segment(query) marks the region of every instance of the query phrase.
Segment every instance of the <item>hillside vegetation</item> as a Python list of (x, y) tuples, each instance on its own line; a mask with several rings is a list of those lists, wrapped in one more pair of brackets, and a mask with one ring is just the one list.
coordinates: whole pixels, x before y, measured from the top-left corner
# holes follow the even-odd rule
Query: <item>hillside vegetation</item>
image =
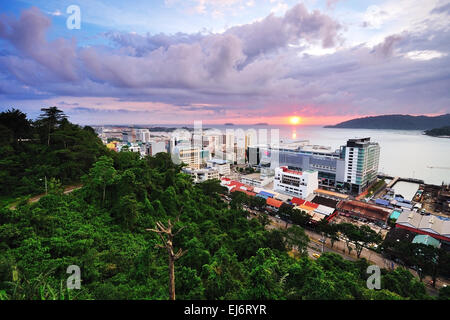
[[(157, 246), (163, 244), (157, 234), (148, 230), (160, 222), (165, 225), (171, 220), (177, 233), (173, 243), (175, 250), (183, 249), (187, 252), (175, 263), (176, 298), (182, 299), (427, 299), (424, 285), (407, 270), (399, 268), (394, 271), (382, 270), (382, 290), (369, 290), (366, 285), (368, 261), (362, 259), (352, 262), (332, 253), (324, 253), (318, 260), (311, 260), (306, 253), (308, 239), (303, 229), (297, 225), (286, 230), (266, 230), (264, 219), (249, 219), (240, 202), (234, 199), (227, 205), (218, 194), (224, 191), (217, 180), (194, 185), (189, 176), (181, 172), (181, 167), (172, 162), (169, 154), (162, 153), (141, 159), (138, 154), (128, 152), (106, 153), (90, 129), (80, 128), (63, 119), (50, 133), (50, 143), (44, 132), (37, 133), (38, 140), (29, 145), (17, 141), (17, 131), (9, 129), (12, 133), (9, 144), (11, 155), (9, 167), (19, 171), (46, 165), (46, 156), (57, 159), (49, 165), (55, 175), (64, 181), (81, 180), (84, 187), (69, 194), (63, 194), (60, 184), (52, 184), (48, 194), (34, 204), (20, 203), (15, 210), (0, 208), (0, 299), (168, 299), (169, 276), (166, 251)], [(66, 290), (67, 268), (72, 264), (81, 268), (81, 290)], [(12, 192), (38, 190), (38, 179), (31, 174), (25, 174), (21, 177), (35, 182), (34, 189), (25, 189), (27, 183), (24, 179), (11, 190), (2, 180), (2, 190)], [(287, 254), (294, 248), (299, 248), (294, 255)], [(89, 162), (93, 162), (89, 169), (85, 169)]]
[(446, 114), (434, 117), (424, 116), (398, 115), (386, 115), (358, 118), (350, 120), (334, 125), (324, 126), (327, 128), (344, 128), (377, 129), (413, 130), (424, 130), (431, 129), (447, 125), (450, 123), (450, 114)]

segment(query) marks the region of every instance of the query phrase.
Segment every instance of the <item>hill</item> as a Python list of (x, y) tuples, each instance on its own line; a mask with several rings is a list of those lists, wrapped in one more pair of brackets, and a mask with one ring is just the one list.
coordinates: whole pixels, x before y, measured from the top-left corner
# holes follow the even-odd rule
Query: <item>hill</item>
[(329, 125), (324, 128), (349, 128), (372, 129), (387, 129), (410, 130), (426, 130), (441, 127), (450, 124), (450, 114), (446, 114), (434, 117), (426, 116), (419, 116), (403, 115), (397, 114), (399, 115), (386, 115), (358, 118), (342, 122), (336, 125)]
[(445, 126), (443, 127), (437, 128), (429, 130), (426, 130), (425, 133), (427, 135), (437, 137), (443, 137), (447, 136), (450, 137), (450, 126)]
[(48, 187), (56, 182), (65, 185), (79, 183), (82, 175), (86, 174), (99, 157), (106, 154), (107, 150), (91, 127), (83, 127), (70, 123), (62, 111), (54, 107), (41, 109), (43, 113), (38, 120), (34, 121), (28, 119), (26, 114), (16, 109), (7, 110), (0, 113), (0, 198), (6, 197), (13, 198), (20, 196), (40, 194), (46, 191), (48, 179)]

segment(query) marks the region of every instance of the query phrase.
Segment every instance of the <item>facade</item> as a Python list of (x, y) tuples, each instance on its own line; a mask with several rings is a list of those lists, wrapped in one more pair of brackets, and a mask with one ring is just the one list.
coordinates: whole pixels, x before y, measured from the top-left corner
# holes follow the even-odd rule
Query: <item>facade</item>
[(257, 187), (261, 187), (261, 188), (269, 184), (273, 181), (273, 178), (265, 176), (259, 173), (254, 173), (250, 174), (241, 176), (240, 180), (245, 184)]
[(147, 154), (151, 156), (153, 156), (157, 154), (157, 153), (166, 152), (167, 152), (166, 147), (166, 143), (163, 141), (158, 141), (160, 142), (154, 141), (147, 144)]
[(285, 166), (274, 169), (275, 173), (273, 189), (278, 192), (293, 196), (302, 198), (306, 198), (314, 192), (318, 187), (318, 172), (309, 170), (307, 171), (297, 171), (289, 169)]
[(150, 131), (147, 129), (137, 129), (136, 132), (136, 140), (141, 142), (146, 143), (150, 142)]
[(231, 172), (230, 168), (230, 164), (225, 160), (219, 159), (210, 159), (212, 160), (208, 160), (207, 163), (208, 167), (210, 167), (217, 168), (218, 170), (220, 175), (224, 176), (225, 175), (229, 175)]
[(183, 172), (190, 175), (193, 179), (194, 183), (200, 183), (208, 180), (215, 179), (219, 180), (219, 173), (217, 168), (205, 168), (201, 169), (183, 168)]
[(337, 150), (333, 150), (329, 147), (325, 147), (316, 145), (310, 145), (305, 142), (294, 144), (286, 144), (282, 145), (277, 149), (272, 148), (268, 145), (256, 145), (248, 147), (247, 153), (248, 163), (252, 165), (257, 165), (262, 168), (268, 166), (273, 169), (279, 166), (285, 166), (292, 170), (305, 171), (311, 170), (318, 172), (318, 176), (319, 186), (326, 188), (346, 189), (354, 194), (358, 194), (365, 190), (376, 180), (378, 169), (380, 150), (378, 143), (370, 142), (370, 138), (364, 138), (362, 139), (352, 139), (348, 140), (346, 145)]
[(186, 164), (188, 168), (199, 169), (201, 168), (201, 164), (200, 149), (195, 147), (185, 146), (176, 146), (173, 150), (173, 158), (175, 163), (182, 163)]
[(175, 163), (186, 163), (187, 167), (195, 169), (199, 169), (206, 166), (206, 163), (209, 159), (209, 150), (203, 150), (197, 147), (193, 147), (189, 145), (178, 145), (172, 149), (172, 158)]
[(342, 148), (345, 159), (345, 166), (344, 181), (353, 193), (361, 193), (369, 187), (371, 183), (375, 181), (377, 177), (380, 152), (380, 147), (378, 143), (370, 142), (370, 138), (363, 138), (361, 139), (352, 139), (348, 140), (347, 145)]

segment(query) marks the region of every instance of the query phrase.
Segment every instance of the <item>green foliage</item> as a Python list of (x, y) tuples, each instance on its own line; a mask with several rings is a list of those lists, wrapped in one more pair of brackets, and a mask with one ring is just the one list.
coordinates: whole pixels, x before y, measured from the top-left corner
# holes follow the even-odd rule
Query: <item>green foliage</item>
[[(0, 299), (168, 299), (169, 276), (166, 252), (155, 247), (161, 242), (156, 234), (146, 230), (154, 227), (157, 221), (176, 221), (175, 230), (184, 227), (174, 238), (174, 247), (188, 251), (175, 264), (176, 295), (180, 299), (388, 299), (426, 297), (422, 284), (402, 271), (383, 272), (382, 291), (371, 291), (365, 288), (367, 261), (361, 260), (355, 262), (344, 260), (338, 255), (326, 253), (314, 262), (305, 255), (309, 239), (301, 227), (295, 226), (285, 230), (266, 230), (267, 220), (248, 218), (242, 208), (246, 204), (258, 206), (263, 203), (253, 202), (243, 192), (233, 192), (230, 208), (218, 195), (223, 190), (216, 181), (194, 185), (189, 176), (180, 172), (181, 167), (173, 164), (168, 154), (160, 153), (155, 156), (142, 159), (131, 153), (104, 153), (101, 146), (97, 150), (90, 153), (92, 165), (78, 172), (72, 179), (82, 179), (83, 187), (68, 194), (61, 193), (61, 184), (67, 180), (58, 174), (49, 175), (49, 193), (34, 204), (21, 203), (15, 210), (0, 208)], [(51, 128), (50, 146), (39, 143), (20, 146), (10, 145), (13, 151), (21, 148), (25, 160), (17, 162), (21, 167), (30, 164), (31, 174), (21, 176), (32, 181), (35, 168), (45, 168), (46, 172), (64, 173), (65, 162), (48, 163), (42, 160), (40, 152), (62, 151), (72, 143), (71, 137), (81, 136), (95, 140), (91, 128), (81, 129), (61, 118)], [(66, 270), (69, 265), (78, 265), (81, 270), (81, 290), (67, 290), (65, 284), (68, 277)], [(306, 223), (302, 211), (285, 209), (292, 219)], [(287, 249), (297, 248), (303, 255), (293, 258), (289, 256)], [(68, 157), (74, 161), (82, 161), (70, 151)], [(73, 150), (86, 150), (73, 145)], [(330, 235), (337, 230), (327, 230)]]
[(49, 181), (54, 178), (63, 185), (67, 185), (79, 182), (82, 175), (87, 173), (95, 161), (102, 155), (106, 154), (107, 150), (92, 129), (88, 127), (82, 128), (69, 122), (59, 109), (54, 107), (43, 109), (44, 113), (39, 120), (34, 122), (26, 118), (26, 114), (14, 109), (0, 113), (0, 135), (2, 140), (0, 146), (0, 195), (8, 195), (14, 197), (31, 194), (45, 193), (45, 178)]
[(435, 128), (430, 130), (426, 130), (425, 133), (426, 135), (433, 136), (450, 136), (450, 126), (443, 126), (445, 127)]

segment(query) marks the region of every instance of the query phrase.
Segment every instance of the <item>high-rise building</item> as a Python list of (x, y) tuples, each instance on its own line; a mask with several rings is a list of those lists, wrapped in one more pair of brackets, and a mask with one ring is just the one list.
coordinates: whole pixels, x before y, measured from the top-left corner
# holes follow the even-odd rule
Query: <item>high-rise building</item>
[(304, 141), (297, 144), (284, 144), (277, 148), (273, 148), (269, 145), (262, 145), (250, 146), (248, 149), (248, 163), (252, 165), (258, 165), (262, 168), (274, 170), (277, 166), (285, 166), (293, 170), (302, 171), (306, 171), (310, 170), (318, 172), (319, 187), (345, 189), (354, 194), (358, 194), (365, 190), (370, 184), (376, 180), (378, 169), (380, 150), (378, 143), (370, 142), (370, 138), (364, 138), (362, 139), (349, 139), (346, 145), (337, 150), (321, 146), (308, 144)]
[(141, 142), (146, 143), (150, 142), (150, 131), (147, 129), (137, 129), (136, 132), (136, 140)]
[(184, 163), (190, 168), (199, 169), (206, 166), (206, 163), (209, 159), (209, 150), (203, 150), (197, 147), (193, 147), (189, 145), (178, 145), (172, 149), (172, 160), (176, 163)]
[(370, 138), (362, 138), (358, 139), (350, 139), (347, 141), (347, 145), (341, 148), (343, 156), (345, 157), (345, 164), (344, 183), (348, 185), (351, 192), (354, 193), (360, 193), (368, 188), (372, 182), (376, 181), (378, 170), (380, 151), (380, 147), (378, 143), (372, 142), (371, 143)]

